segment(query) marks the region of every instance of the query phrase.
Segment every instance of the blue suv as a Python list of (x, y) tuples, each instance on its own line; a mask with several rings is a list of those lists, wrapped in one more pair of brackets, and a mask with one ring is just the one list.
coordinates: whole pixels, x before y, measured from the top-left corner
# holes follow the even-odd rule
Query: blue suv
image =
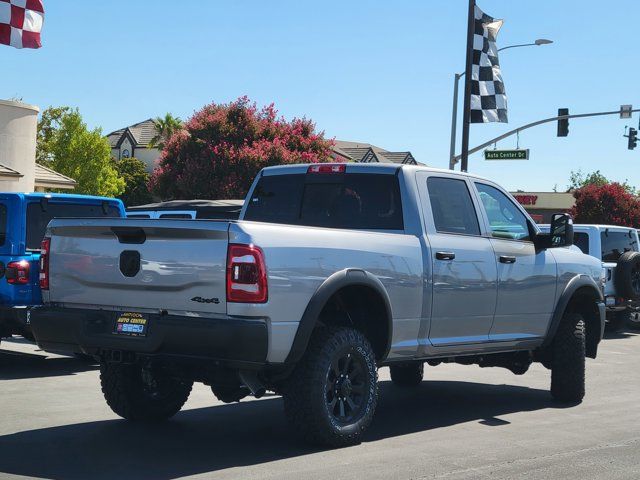
[(0, 193), (0, 338), (14, 335), (21, 335), (28, 339), (33, 340), (30, 328), (29, 314), (30, 308), (42, 304), (42, 299), (39, 283), (39, 267), (41, 243), (48, 223), (52, 218), (87, 217), (125, 217), (125, 210), (122, 201), (113, 198), (68, 194), (30, 193)]

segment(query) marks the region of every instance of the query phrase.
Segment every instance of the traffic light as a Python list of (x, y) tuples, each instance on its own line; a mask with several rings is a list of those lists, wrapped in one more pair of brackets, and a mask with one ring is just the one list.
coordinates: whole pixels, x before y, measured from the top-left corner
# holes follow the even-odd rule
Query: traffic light
[(634, 128), (629, 128), (628, 141), (628, 148), (629, 150), (633, 150), (636, 148), (637, 144), (637, 138), (638, 130)]
[[(567, 137), (569, 132), (569, 119), (565, 118), (566, 119), (559, 119), (557, 126), (557, 137)], [(565, 116), (569, 115), (569, 108), (558, 108), (558, 117)]]

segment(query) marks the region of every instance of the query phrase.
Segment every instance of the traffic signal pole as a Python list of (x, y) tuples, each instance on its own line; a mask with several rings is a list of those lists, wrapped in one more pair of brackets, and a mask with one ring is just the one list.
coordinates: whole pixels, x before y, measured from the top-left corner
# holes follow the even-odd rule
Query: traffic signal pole
[[(602, 116), (613, 115), (620, 115), (621, 110), (614, 110), (616, 111), (599, 112), (580, 114), (562, 115), (548, 118), (530, 123), (517, 128), (495, 138), (489, 140), (480, 145), (468, 150), (468, 155), (475, 153), (497, 142), (519, 133), (520, 132), (537, 126), (543, 124), (551, 122), (555, 122), (559, 120)], [(454, 157), (454, 162), (457, 163), (463, 155), (458, 155)], [(632, 113), (640, 112), (640, 109), (634, 109), (629, 111)]]

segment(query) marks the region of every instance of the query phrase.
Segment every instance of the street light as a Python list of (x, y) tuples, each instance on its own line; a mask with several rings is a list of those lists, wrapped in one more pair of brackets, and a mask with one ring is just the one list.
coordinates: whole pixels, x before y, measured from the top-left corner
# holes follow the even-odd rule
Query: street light
[[(455, 167), (455, 152), (457, 128), (458, 99), (459, 81), (465, 74), (465, 72), (454, 74), (454, 92), (453, 103), (452, 122), (451, 133), (450, 156), (450, 162), (449, 167), (452, 171)], [(553, 40), (543, 39), (536, 39), (533, 43), (521, 44), (517, 44), (504, 47), (498, 49), (499, 52), (507, 49), (534, 46), (539, 46), (553, 44)]]

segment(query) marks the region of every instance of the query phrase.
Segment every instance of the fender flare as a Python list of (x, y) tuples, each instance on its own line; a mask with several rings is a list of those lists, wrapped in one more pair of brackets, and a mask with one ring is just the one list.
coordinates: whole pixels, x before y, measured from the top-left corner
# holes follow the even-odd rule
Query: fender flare
[(317, 289), (310, 300), (299, 323), (293, 343), (285, 363), (294, 363), (299, 361), (303, 356), (323, 308), (331, 297), (342, 288), (354, 286), (364, 286), (370, 288), (379, 294), (386, 309), (388, 334), (386, 346), (382, 358), (386, 358), (391, 345), (392, 325), (392, 311), (389, 296), (383, 284), (375, 275), (360, 269), (348, 268), (331, 274)]
[[(566, 310), (575, 292), (581, 288), (586, 287), (593, 291), (594, 295), (598, 302), (604, 302), (604, 298), (602, 292), (594, 280), (590, 277), (586, 275), (577, 275), (570, 280), (565, 287), (556, 304), (555, 310), (543, 344), (543, 346), (549, 345), (552, 341), (555, 335)], [(604, 318), (601, 318), (601, 332), (604, 331)]]

